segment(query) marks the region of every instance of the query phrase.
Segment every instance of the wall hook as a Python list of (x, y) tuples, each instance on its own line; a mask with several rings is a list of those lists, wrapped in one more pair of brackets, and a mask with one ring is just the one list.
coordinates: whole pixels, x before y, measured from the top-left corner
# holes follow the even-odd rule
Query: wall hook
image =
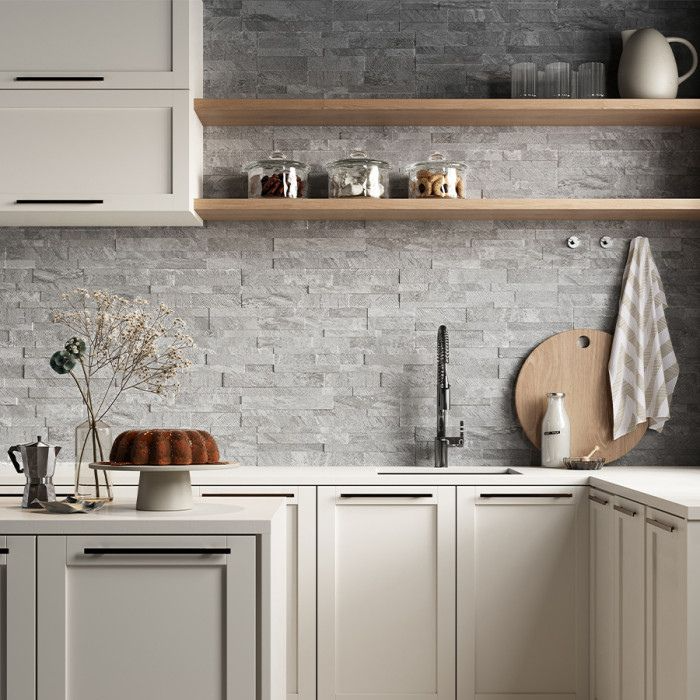
[(568, 238), (567, 243), (568, 247), (572, 249), (576, 249), (580, 246), (581, 242), (580, 238), (577, 236), (572, 236)]
[(609, 236), (604, 236), (600, 238), (599, 243), (602, 248), (606, 249), (612, 246), (613, 243), (613, 239)]

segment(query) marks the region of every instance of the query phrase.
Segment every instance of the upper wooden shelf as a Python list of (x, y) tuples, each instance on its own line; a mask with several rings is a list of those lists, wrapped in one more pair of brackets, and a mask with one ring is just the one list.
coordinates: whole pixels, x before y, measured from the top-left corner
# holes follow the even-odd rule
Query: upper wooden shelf
[(700, 126), (700, 99), (662, 99), (656, 100), (630, 99), (569, 100), (453, 99), (195, 99), (195, 110), (204, 126), (362, 125), (367, 126), (670, 126)]

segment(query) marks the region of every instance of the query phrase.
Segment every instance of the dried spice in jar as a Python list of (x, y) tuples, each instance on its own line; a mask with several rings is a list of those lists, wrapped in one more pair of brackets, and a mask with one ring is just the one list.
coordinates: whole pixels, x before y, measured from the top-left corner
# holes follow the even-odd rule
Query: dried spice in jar
[(248, 175), (248, 198), (272, 197), (295, 198), (305, 197), (307, 192), (307, 180), (309, 169), (306, 164), (296, 161), (287, 159), (282, 153), (274, 151), (268, 159), (263, 159), (247, 164), (244, 168)]
[(463, 163), (447, 161), (444, 155), (440, 153), (433, 153), (428, 161), (416, 163), (408, 168), (409, 180), (409, 198), (466, 198), (467, 165)]

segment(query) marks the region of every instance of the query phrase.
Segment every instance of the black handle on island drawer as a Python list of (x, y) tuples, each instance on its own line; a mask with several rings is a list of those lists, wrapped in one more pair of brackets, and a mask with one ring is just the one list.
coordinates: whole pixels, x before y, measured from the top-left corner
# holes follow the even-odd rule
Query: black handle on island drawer
[(88, 204), (104, 204), (104, 199), (17, 199), (14, 204), (21, 205), (46, 204), (75, 204), (79, 205)]
[(219, 497), (252, 498), (294, 498), (296, 494), (290, 493), (261, 493), (257, 492), (253, 493), (250, 492), (246, 493), (237, 493), (233, 492), (215, 493), (206, 492), (201, 494), (202, 497)]
[(113, 548), (104, 548), (86, 547), (83, 551), (85, 555), (216, 555), (231, 554), (231, 549), (227, 547), (215, 548), (121, 548), (117, 547)]
[(100, 82), (105, 80), (104, 76), (45, 76), (17, 76), (13, 79), (18, 82), (96, 82)]
[(481, 493), (480, 498), (557, 498), (555, 499), (564, 498), (573, 498), (573, 493), (543, 493)]
[(9, 554), (9, 548), (3, 547), (1, 548), (0, 549), (0, 555), (5, 554)]
[(339, 497), (343, 499), (362, 498), (405, 498), (409, 499), (424, 498), (433, 498), (433, 493), (341, 493)]

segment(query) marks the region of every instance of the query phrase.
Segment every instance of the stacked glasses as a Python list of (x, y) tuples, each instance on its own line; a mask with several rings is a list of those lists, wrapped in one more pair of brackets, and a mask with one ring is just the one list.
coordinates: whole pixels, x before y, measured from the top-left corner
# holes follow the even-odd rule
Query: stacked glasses
[(534, 98), (565, 99), (571, 98), (590, 99), (604, 98), (606, 94), (605, 85), (605, 67), (603, 63), (593, 62), (580, 64), (578, 71), (572, 71), (571, 64), (564, 62), (554, 62), (546, 65), (544, 71), (538, 71), (536, 63), (525, 62), (511, 65), (511, 97), (518, 99)]

